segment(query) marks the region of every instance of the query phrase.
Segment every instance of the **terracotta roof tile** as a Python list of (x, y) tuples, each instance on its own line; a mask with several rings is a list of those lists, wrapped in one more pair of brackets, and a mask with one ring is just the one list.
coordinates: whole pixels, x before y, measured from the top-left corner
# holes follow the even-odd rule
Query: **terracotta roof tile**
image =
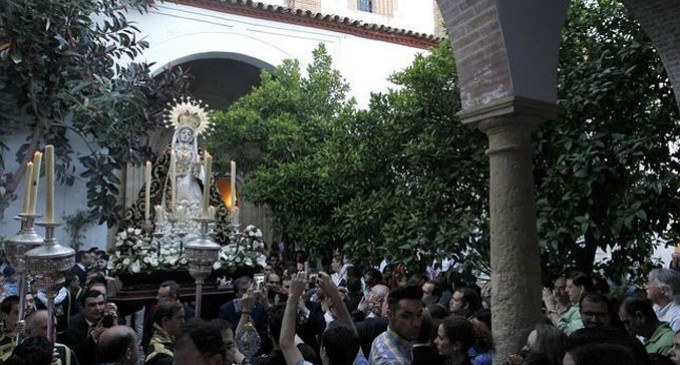
[(439, 43), (442, 39), (429, 34), (367, 22), (337, 15), (262, 3), (258, 1), (246, 0), (176, 0), (171, 2), (193, 6), (218, 11), (301, 25), (331, 30), (373, 39), (416, 47), (425, 48)]

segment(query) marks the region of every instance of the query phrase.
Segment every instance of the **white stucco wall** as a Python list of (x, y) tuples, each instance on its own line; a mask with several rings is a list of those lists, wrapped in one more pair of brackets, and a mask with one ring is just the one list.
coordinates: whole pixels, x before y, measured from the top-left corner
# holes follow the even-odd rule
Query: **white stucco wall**
[(295, 58), (299, 60), (303, 68), (311, 61), (313, 48), (323, 42), (334, 61), (334, 65), (350, 83), (352, 96), (356, 97), (360, 107), (366, 107), (371, 91), (385, 91), (391, 84), (386, 80), (390, 74), (409, 65), (415, 55), (424, 51), (418, 48), (364, 38), (348, 34), (207, 10), (184, 5), (164, 3), (148, 14), (131, 14), (129, 18), (135, 21), (142, 34), (150, 43), (150, 48), (143, 54), (142, 59), (156, 63), (153, 70), (157, 72), (168, 65), (204, 58), (233, 58), (262, 67), (279, 65), (284, 58)]
[[(59, 218), (73, 214), (79, 210), (87, 210), (86, 186), (87, 180), (78, 176), (83, 172), (83, 168), (78, 162), (78, 158), (87, 153), (87, 147), (81, 138), (69, 132), (67, 135), (75, 152), (72, 156), (73, 162), (76, 167), (74, 185), (70, 187), (55, 183), (55, 215)], [(23, 180), (17, 192), (19, 198), (10, 204), (4, 213), (4, 218), (0, 223), (0, 236), (7, 238), (16, 234), (20, 228), (19, 223), (12, 218), (21, 212), (22, 199), (24, 192), (24, 185)], [(94, 224), (85, 230), (82, 249), (88, 249), (95, 246), (105, 249), (107, 241), (107, 226)], [(2, 153), (5, 158), (5, 166), (7, 171), (15, 171), (18, 165), (14, 158), (14, 154), (24, 142), (28, 133), (28, 129), (19, 129), (8, 142), (9, 152)], [(45, 211), (45, 180), (43, 175), (39, 183), (38, 200), (36, 207), (37, 214), (44, 215)], [(63, 226), (56, 228), (56, 237), (60, 244), (70, 247), (70, 239)], [(44, 235), (44, 229), (36, 228), (39, 234)], [(44, 173), (44, 163), (42, 169)]]

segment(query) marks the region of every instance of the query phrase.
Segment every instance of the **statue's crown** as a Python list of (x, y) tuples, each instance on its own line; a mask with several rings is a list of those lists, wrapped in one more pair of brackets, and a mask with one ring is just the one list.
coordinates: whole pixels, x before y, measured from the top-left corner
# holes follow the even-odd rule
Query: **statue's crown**
[(207, 105), (204, 107), (201, 106), (202, 100), (197, 101), (189, 97), (184, 97), (179, 100), (173, 98), (173, 102), (169, 103), (166, 112), (167, 117), (165, 122), (166, 128), (173, 127), (176, 131), (183, 127), (191, 127), (197, 136), (203, 134), (209, 135), (212, 131), (212, 122), (209, 117), (207, 111)]

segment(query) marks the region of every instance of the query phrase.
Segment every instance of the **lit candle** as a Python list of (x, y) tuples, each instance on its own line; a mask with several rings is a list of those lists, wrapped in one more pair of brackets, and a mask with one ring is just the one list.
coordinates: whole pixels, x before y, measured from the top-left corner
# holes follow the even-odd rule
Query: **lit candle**
[(231, 172), (230, 179), (231, 177), (230, 196), (231, 208), (233, 209), (236, 205), (235, 195), (236, 191), (236, 165), (235, 161), (232, 160), (230, 164), (231, 166)]
[(33, 167), (33, 162), (28, 161), (25, 176), (25, 188), (23, 198), (22, 214), (29, 214), (30, 203), (31, 191), (31, 186)]
[(169, 167), (170, 171), (171, 193), (171, 201), (170, 210), (174, 212), (175, 211), (176, 197), (176, 158), (174, 150), (171, 150), (170, 155), (170, 165)]
[(184, 222), (185, 220), (186, 207), (182, 205), (176, 207), (176, 216), (179, 222)]
[(205, 175), (203, 193), (202, 218), (209, 218), (209, 214), (210, 190), (212, 183), (211, 179), (212, 177), (212, 156), (206, 151), (204, 154), (204, 169)]
[(42, 153), (36, 151), (34, 155), (32, 176), (31, 179), (31, 194), (29, 208), (29, 214), (36, 214), (37, 195), (39, 186), (39, 180), (41, 168), (42, 157)]
[(45, 161), (46, 195), (46, 208), (45, 221), (49, 223), (54, 223), (54, 145), (47, 145), (45, 148)]
[(151, 168), (152, 166), (150, 161), (147, 161), (145, 165), (145, 221), (149, 221), (150, 217), (150, 197), (151, 177)]

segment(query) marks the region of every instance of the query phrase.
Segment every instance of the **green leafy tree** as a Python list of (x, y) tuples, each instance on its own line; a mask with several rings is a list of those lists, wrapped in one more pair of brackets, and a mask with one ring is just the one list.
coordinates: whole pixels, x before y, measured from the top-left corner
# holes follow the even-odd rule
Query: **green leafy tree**
[[(398, 88), (372, 96), (368, 110), (355, 111), (340, 98), (319, 98), (319, 90), (301, 86), (315, 81), (312, 73), (308, 79), (300, 77), (295, 62), (287, 62), (271, 76), (263, 73), (263, 84), (219, 117), (224, 135), (214, 137), (214, 148), (229, 148), (249, 164), (248, 195), (254, 202), (269, 205), (285, 236), (312, 252), (342, 247), (357, 260), (377, 262), (384, 258), (416, 266), (417, 254), (443, 255), (459, 259), (485, 270), (488, 256), (488, 162), (484, 154), (487, 143), (482, 133), (461, 124), (456, 117), (460, 104), (454, 60), (449, 42), (444, 42), (427, 54), (416, 57), (412, 65), (391, 78)], [(648, 38), (619, 2), (611, 0), (592, 1), (574, 1), (565, 23), (558, 75), (560, 104), (564, 110), (559, 121), (546, 123), (535, 131), (535, 156), (539, 237), (543, 252), (544, 273), (572, 266), (591, 271), (597, 247), (612, 250), (612, 261), (597, 264), (613, 276), (636, 269), (643, 273), (654, 245), (677, 238), (678, 150), (670, 147), (680, 134), (674, 97), (661, 63)], [(326, 60), (324, 74), (330, 73), (330, 60)], [(333, 72), (338, 88), (340, 76)]]
[(249, 199), (259, 204), (267, 204), (272, 210), (277, 226), (286, 238), (314, 254), (340, 249), (351, 252), (357, 260), (373, 260), (381, 256), (414, 264), (417, 242), (428, 242), (450, 253), (461, 254), (472, 246), (484, 251), (485, 231), (477, 228), (486, 222), (486, 159), (482, 152), (485, 141), (481, 133), (460, 124), (455, 115), (460, 106), (454, 62), (449, 44), (445, 43), (430, 55), (418, 57), (408, 69), (394, 75), (392, 80), (400, 89), (373, 95), (369, 110), (354, 112), (352, 101), (346, 99), (347, 86), (337, 72), (331, 69), (331, 60), (323, 48), (316, 50), (306, 78), (300, 76), (296, 61), (287, 61), (271, 75), (263, 73), (261, 86), (235, 103), (228, 112), (216, 114), (217, 132), (209, 141), (213, 150), (226, 150), (251, 172), (245, 189)]
[(331, 59), (322, 44), (313, 53), (313, 60), (307, 68), (306, 76), (302, 75), (298, 61), (286, 60), (271, 73), (263, 71), (261, 75), (261, 84), (232, 105), (228, 112), (217, 112), (213, 115), (216, 125), (214, 134), (206, 141), (210, 149), (224, 153), (217, 156), (217, 163), (220, 169), (225, 169), (226, 157), (237, 160), (240, 166), (248, 175), (249, 180), (244, 192), (250, 201), (271, 207), (278, 232), (289, 242), (330, 243), (329, 239), (332, 235), (331, 215), (336, 199), (329, 199), (323, 187), (328, 179), (318, 179), (330, 168), (316, 158), (337, 127), (340, 120), (351, 118), (354, 113), (354, 101), (347, 97), (348, 86), (337, 71), (331, 68)]
[(87, 179), (87, 197), (90, 216), (102, 223), (114, 224), (122, 208), (117, 199), (119, 180), (114, 172), (128, 162), (138, 163), (150, 155), (147, 131), (159, 125), (162, 110), (166, 102), (186, 90), (187, 77), (178, 67), (156, 78), (150, 76), (149, 63), (126, 63), (148, 47), (147, 41), (137, 39), (138, 29), (125, 18), (128, 11), (146, 11), (153, 2), (149, 0), (108, 1), (104, 0), (28, 0), (24, 1), (0, 1), (0, 127), (0, 152), (6, 157), (7, 148), (4, 142), (20, 124), (28, 126), (29, 136), (15, 155), (20, 168), (8, 172), (0, 159), (0, 174), (5, 177), (5, 193), (0, 196), (0, 218), (9, 203), (16, 199), (17, 188), (25, 173), (26, 163), (35, 150), (48, 143), (55, 144), (57, 160), (56, 172), (60, 183), (73, 184), (75, 171), (72, 138), (81, 138), (90, 150), (78, 158), (85, 170), (81, 175)]
[[(487, 141), (482, 133), (461, 123), (456, 116), (461, 107), (455, 64), (450, 44), (444, 41), (428, 54), (417, 56), (411, 66), (394, 74), (390, 80), (398, 87), (388, 92), (373, 95), (368, 111), (349, 121), (334, 140), (336, 155), (349, 162), (338, 170), (337, 181), (345, 183), (351, 198), (336, 209), (334, 215), (344, 248), (356, 258), (376, 259), (381, 257), (413, 266), (419, 261), (415, 253), (474, 259), (486, 257), (488, 249), (487, 219), (488, 193), (488, 161), (483, 152)], [(480, 265), (487, 260), (476, 260)]]
[(658, 55), (639, 25), (618, 1), (602, 0), (595, 2), (580, 0), (572, 2), (563, 31), (558, 77), (559, 103), (564, 109), (559, 121), (545, 124), (536, 132), (536, 181), (538, 192), (538, 220), (545, 261), (555, 269), (573, 265), (582, 270), (591, 271), (597, 248), (612, 251), (612, 261), (597, 264), (616, 277), (637, 268), (644, 272), (654, 246), (669, 240), (677, 242), (678, 192), (678, 148), (671, 148), (680, 135), (677, 109), (671, 86)]

